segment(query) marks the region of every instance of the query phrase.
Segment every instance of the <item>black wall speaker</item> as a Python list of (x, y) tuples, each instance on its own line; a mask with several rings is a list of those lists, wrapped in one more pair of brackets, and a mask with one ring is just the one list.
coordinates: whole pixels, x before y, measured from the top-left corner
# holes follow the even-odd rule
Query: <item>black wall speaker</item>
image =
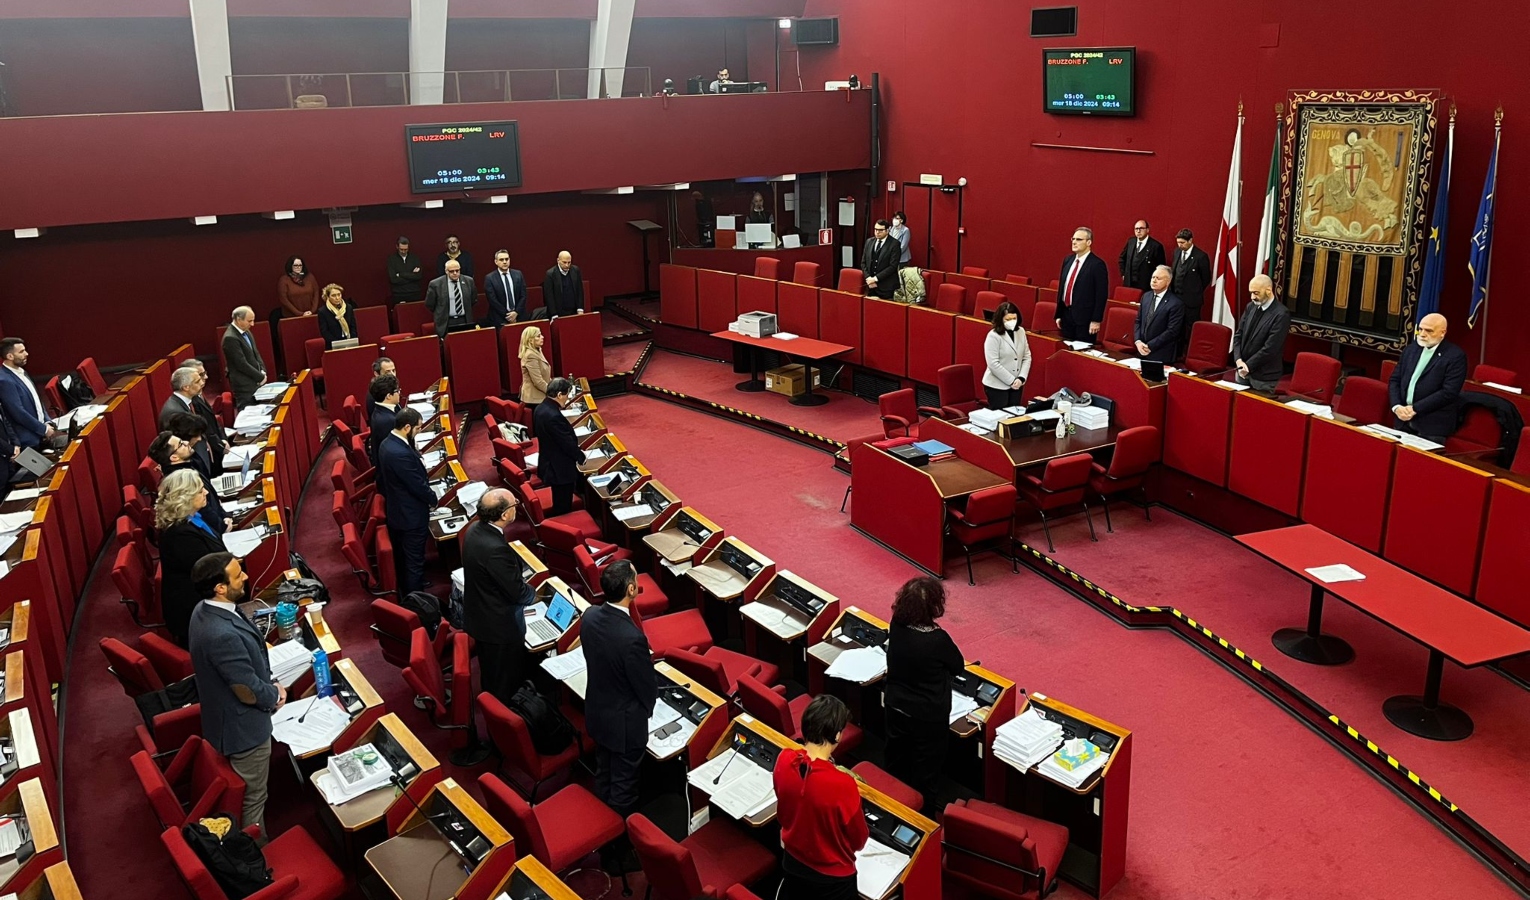
[(1077, 7), (1057, 7), (1053, 8), (1033, 8), (1031, 12), (1031, 20), (1030, 37), (1056, 37), (1075, 36), (1077, 32)]

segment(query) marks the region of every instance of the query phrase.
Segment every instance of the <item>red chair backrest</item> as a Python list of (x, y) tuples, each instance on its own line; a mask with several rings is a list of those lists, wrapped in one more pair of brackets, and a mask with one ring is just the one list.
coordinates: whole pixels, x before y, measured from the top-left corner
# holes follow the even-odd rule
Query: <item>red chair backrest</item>
[(885, 393), (880, 396), (878, 402), (880, 415), (887, 416), (895, 416), (908, 420), (911, 424), (917, 421), (918, 409), (915, 391), (911, 387)]
[[(495, 820), (504, 825), (521, 849), (521, 855), (529, 855), (547, 864), (551, 864), (551, 857), (535, 810), (518, 792), (493, 773), (485, 773), (478, 778), (483, 792), (485, 809)], [(565, 823), (571, 827), (575, 823)]]
[(421, 626), (411, 633), (409, 664), (404, 670), (405, 679), (420, 697), (426, 698), (434, 707), (434, 717), (439, 718), (447, 712), (446, 688), (440, 660), (425, 629)]
[(1329, 404), (1333, 401), (1338, 380), (1342, 370), (1342, 365), (1338, 359), (1320, 353), (1300, 352), (1296, 357), (1292, 378), (1288, 389), (1290, 393), (1301, 394), (1323, 404)]
[(152, 587), (146, 568), (140, 560), (138, 552), (133, 547), (121, 547), (117, 552), (111, 572), (113, 582), (124, 599), (135, 601), (145, 610), (154, 605)]
[(1355, 419), (1358, 424), (1391, 424), (1391, 417), (1387, 384), (1378, 380), (1361, 376), (1351, 376), (1345, 379), (1343, 392), (1339, 395), (1335, 408), (1336, 413)]
[(140, 563), (146, 571), (152, 566), (153, 562), (146, 536), (142, 528), (129, 515), (122, 515), (117, 518), (115, 533), (116, 541), (119, 547), (131, 547), (137, 552), (140, 558)]
[(191, 807), (185, 816), (185, 821), (194, 821), (218, 811), (242, 809), (246, 785), (225, 757), (218, 753), (210, 743), (197, 736), (192, 736), (182, 748), (180, 754), (193, 753), (190, 776), (190, 793)]
[(1510, 387), (1517, 387), (1517, 372), (1506, 368), (1485, 364), (1478, 364), (1473, 371), (1472, 380), (1480, 382), (1489, 382)]
[[(184, 823), (184, 811), (180, 799), (162, 771), (148, 752), (140, 750), (131, 757), (130, 764), (162, 828), (180, 828)], [(199, 737), (193, 736), (187, 739), (187, 745), (201, 741)], [(183, 746), (181, 753), (190, 752)]]
[(352, 522), (345, 522), (340, 525), (342, 540), (342, 554), (354, 570), (365, 573), (370, 581), (372, 574), (372, 569), (367, 557), (365, 546), (361, 538), (357, 525)]
[(1056, 289), (1059, 287), (1060, 283), (1058, 279), (1051, 279), (1048, 283), (1048, 289)]
[(1007, 300), (1004, 294), (994, 291), (983, 290), (976, 292), (972, 314), (976, 317), (985, 317), (985, 312), (996, 310), (999, 305)]
[(81, 360), (78, 367), (78, 371), (95, 394), (99, 398), (108, 392), (109, 388), (96, 362), (93, 357), (88, 357)]
[(817, 286), (820, 278), (820, 264), (812, 261), (798, 261), (794, 264), (792, 281), (799, 284), (813, 286)]
[(46, 396), (46, 407), (60, 415), (66, 408), (58, 376), (52, 376), (45, 383), (43, 392)]
[(1107, 309), (1103, 327), (1102, 339), (1105, 343), (1116, 345), (1120, 347), (1130, 347), (1134, 345), (1135, 311), (1131, 309), (1115, 306)]
[(161, 834), (161, 840), (167, 849), (180, 876), (196, 900), (228, 900), (227, 896), (198, 856), (186, 842), (179, 828), (167, 828)]
[[(1453, 445), (1459, 445), (1461, 449), (1496, 448), (1500, 447), (1503, 441), (1503, 433), (1496, 416), (1489, 407), (1473, 405), (1467, 407), (1460, 427), (1449, 437)], [(1457, 448), (1452, 446), (1451, 453)]]
[(163, 476), (159, 465), (151, 459), (145, 458), (138, 465), (139, 489), (148, 494), (157, 494)]
[(1013, 517), (1016, 501), (1016, 489), (1013, 484), (1006, 484), (980, 490), (970, 495), (965, 511), (965, 522), (970, 526), (980, 526), (1009, 520)]
[(385, 599), (376, 599), (370, 604), (370, 608), (376, 637), (385, 660), (401, 668), (409, 665), (413, 633), (417, 630), (424, 630), (416, 613)]
[(1388, 359), (1382, 361), (1380, 368), (1380, 380), (1384, 383), (1389, 382), (1392, 375), (1398, 364), (1397, 360)]
[(1526, 426), (1521, 430), (1515, 455), (1509, 469), (1514, 473), (1530, 475), (1530, 426)]
[(377, 528), (374, 533), (374, 556), (377, 564), (376, 579), (383, 593), (396, 593), (398, 589), (397, 574), (395, 567), (394, 554), (391, 538), (386, 528)]
[(99, 646), (109, 666), (129, 697), (137, 697), (145, 693), (164, 689), (165, 685), (149, 660), (141, 653), (115, 638), (105, 637), (100, 640)]
[(362, 407), (354, 395), (347, 395), (342, 403), (341, 414), (341, 420), (354, 431), (361, 430)]
[(306, 363), (309, 369), (317, 370), (322, 368), (322, 358), (326, 348), (326, 341), (322, 338), (310, 338), (304, 342)]
[(1192, 325), (1185, 363), (1185, 367), (1192, 371), (1205, 371), (1227, 367), (1233, 330), (1224, 325), (1208, 321), (1197, 321)]
[(853, 293), (864, 293), (864, 276), (861, 270), (852, 268), (844, 268), (839, 271), (837, 289), (842, 292)]
[(627, 830), (649, 882), (659, 900), (690, 900), (703, 894), (703, 886), (690, 850), (682, 844), (676, 842), (644, 816), (636, 813), (627, 818)]
[(755, 261), (753, 277), (779, 280), (780, 259), (768, 257), (756, 257)]
[(722, 696), (726, 696), (731, 693), (725, 669), (720, 662), (682, 648), (675, 648), (664, 651), (663, 658), (676, 668), (711, 691)]
[(1007, 274), (1003, 280), (1003, 281), (1011, 283), (1029, 285), (1031, 282), (1029, 277), (1027, 276), (1012, 274)]
[(1108, 478), (1121, 479), (1137, 476), (1145, 472), (1158, 460), (1161, 446), (1158, 427), (1149, 425), (1130, 428), (1118, 433), (1113, 457), (1107, 471)]
[(492, 743), (512, 766), (526, 772), (535, 773), (540, 769), (540, 756), (536, 750), (524, 719), (489, 692), (479, 694), (478, 700)]
[(942, 407), (952, 407), (975, 402), (977, 398), (975, 393), (973, 368), (970, 364), (960, 363), (943, 367), (937, 371), (937, 381), (939, 402)]
[(1054, 493), (1082, 488), (1087, 482), (1091, 470), (1092, 458), (1086, 453), (1077, 453), (1052, 460), (1047, 464), (1042, 481), (1042, 487), (1046, 490)]
[(939, 310), (959, 314), (963, 312), (966, 299), (966, 290), (965, 286), (947, 283), (942, 283), (937, 287), (935, 297), (935, 308)]
[[(526, 472), (507, 456), (496, 460), (495, 466), (506, 486), (511, 487), (518, 487), (523, 484), (527, 484), (529, 480)], [(508, 443), (496, 438), (495, 445), (503, 444), (508, 447)]]
[(1035, 310), (1031, 322), (1021, 322), (1022, 326), (1032, 331), (1041, 331), (1056, 330), (1057, 310), (1057, 305), (1055, 301), (1038, 301), (1035, 306)]
[(768, 726), (789, 737), (796, 733), (796, 727), (790, 707), (785, 698), (751, 676), (746, 674), (739, 677), (737, 684), (738, 698), (745, 711), (757, 718)]
[(1023, 892), (1016, 889), (1016, 874), (1010, 866), (1035, 871), (1037, 867), (1034, 842), (1024, 827), (1010, 819), (987, 814), (990, 804), (975, 800), (951, 803), (944, 812), (945, 841), (950, 845), (972, 851), (968, 853), (946, 851), (944, 857), (946, 870), (973, 882), (998, 886), (1010, 897)]
[(540, 526), (544, 520), (544, 512), (535, 490), (527, 483), (523, 482), (514, 488), (520, 499), (522, 508), (533, 523)]
[(981, 278), (985, 278), (989, 277), (989, 271), (986, 267), (967, 266), (963, 266), (960, 274), (970, 276)]

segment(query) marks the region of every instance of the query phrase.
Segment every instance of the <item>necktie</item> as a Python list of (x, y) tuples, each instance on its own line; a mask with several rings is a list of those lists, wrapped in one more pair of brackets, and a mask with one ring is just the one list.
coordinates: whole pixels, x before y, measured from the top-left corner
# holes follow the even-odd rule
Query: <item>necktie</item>
[(1431, 360), (1436, 348), (1429, 347), (1423, 349), (1416, 365), (1409, 380), (1406, 396), (1407, 404), (1411, 406), (1414, 402), (1414, 392), (1421, 375)]
[(1073, 287), (1079, 270), (1081, 267), (1081, 259), (1075, 258), (1074, 264), (1070, 272), (1065, 289), (1064, 298), (1064, 305), (1071, 308)]
[(880, 240), (878, 240), (875, 245), (874, 252), (874, 256), (879, 256), (881, 248), (883, 242)]
[(451, 286), (452, 299), (451, 310), (452, 316), (459, 318), (463, 315), (462, 308), (462, 301), (460, 287), (460, 282), (453, 282)]
[(251, 333), (247, 331), (242, 333), (242, 335), (246, 343), (253, 351), (254, 345)]
[(514, 299), (512, 283), (507, 271), (502, 276), (507, 298), (507, 307), (513, 309), (514, 305)]
[(1149, 322), (1156, 314), (1156, 310), (1161, 300), (1162, 294), (1160, 293), (1155, 293), (1154, 295), (1152, 304), (1149, 311)]

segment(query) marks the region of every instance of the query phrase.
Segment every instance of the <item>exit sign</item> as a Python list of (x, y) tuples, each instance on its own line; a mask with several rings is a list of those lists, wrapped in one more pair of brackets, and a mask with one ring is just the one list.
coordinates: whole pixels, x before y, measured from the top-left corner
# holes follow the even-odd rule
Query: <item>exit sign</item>
[(351, 225), (347, 224), (345, 225), (331, 225), (332, 241), (335, 244), (351, 244), (353, 237)]

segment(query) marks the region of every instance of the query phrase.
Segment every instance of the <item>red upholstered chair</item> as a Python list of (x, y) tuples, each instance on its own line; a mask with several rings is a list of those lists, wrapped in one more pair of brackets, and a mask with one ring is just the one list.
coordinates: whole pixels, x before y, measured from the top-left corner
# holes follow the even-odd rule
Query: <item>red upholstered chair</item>
[(966, 557), (970, 584), (975, 584), (971, 565), (972, 547), (987, 541), (1009, 542), (1013, 569), (1017, 573), (1017, 551), (1013, 536), (1017, 489), (1012, 485), (1000, 485), (975, 492), (967, 500), (965, 508), (950, 507), (948, 511), (948, 527), (951, 534), (963, 548)]
[(966, 300), (966, 287), (961, 285), (946, 283), (942, 283), (936, 288), (934, 305), (936, 309), (955, 314), (963, 314)]
[(692, 608), (646, 619), (635, 607), (630, 609), (634, 622), (644, 634), (649, 643), (651, 652), (656, 657), (661, 657), (675, 649), (685, 649), (697, 654), (705, 654), (713, 645), (713, 638), (700, 609)]
[(554, 573), (571, 582), (580, 577), (579, 562), (576, 550), (583, 547), (592, 560), (602, 566), (619, 559), (630, 559), (630, 552), (613, 544), (591, 539), (576, 527), (563, 521), (564, 516), (557, 519), (545, 519), (535, 526), (537, 541), (543, 549), (542, 558)]
[(102, 638), (98, 645), (108, 662), (108, 670), (116, 677), (128, 697), (136, 698), (144, 694), (164, 689), (167, 685), (192, 675), (191, 659), (188, 652), (155, 633), (150, 632), (139, 636), (136, 649), (118, 639), (109, 637)]
[(154, 461), (146, 457), (139, 462), (137, 470), (139, 490), (146, 495), (156, 495), (163, 476), (159, 465)]
[(489, 412), (496, 416), (499, 421), (518, 423), (530, 428), (532, 426), (533, 408), (514, 400), (495, 397), (485, 397), (484, 401)]
[(1114, 288), (1112, 292), (1111, 298), (1116, 301), (1128, 303), (1136, 303), (1140, 301), (1143, 291), (1137, 288), (1126, 285), (1119, 285)]
[(1336, 413), (1353, 418), (1358, 425), (1381, 424), (1390, 426), (1393, 418), (1390, 409), (1388, 386), (1385, 382), (1361, 376), (1350, 376), (1344, 380), (1344, 388), (1334, 408)]
[(1053, 301), (1038, 301), (1035, 306), (1035, 311), (1030, 322), (1022, 322), (1022, 326), (1031, 331), (1042, 332), (1057, 331), (1057, 303)]
[(354, 395), (347, 395), (343, 400), (340, 413), (340, 420), (346, 423), (353, 431), (358, 432), (362, 430), (361, 421), (363, 413), (363, 408)]
[(533, 807), (515, 790), (493, 773), (479, 776), (486, 811), (512, 834), (518, 854), (532, 856), (555, 873), (566, 872), (599, 848), (621, 837), (626, 832), (623, 820), (589, 791), (575, 783), (567, 786)]
[(1382, 361), (1380, 368), (1379, 380), (1385, 383), (1389, 383), (1392, 374), (1398, 364), (1397, 360), (1388, 359)]
[[(376, 598), (396, 594), (396, 586), (385, 582), (385, 573), (381, 572), (382, 561), (379, 557), (375, 565), (368, 557), (367, 544), (363, 543), (357, 525), (346, 523), (341, 526), (341, 547), (342, 555), (350, 565), (353, 573), (364, 590)], [(378, 556), (376, 550), (385, 539), (391, 556), (391, 540), (383, 529), (372, 527), (373, 540), (374, 556)]]
[(142, 565), (146, 571), (151, 570), (155, 562), (154, 556), (150, 549), (147, 538), (142, 528), (130, 517), (126, 515), (119, 515), (116, 521), (114, 533), (116, 545), (120, 547), (129, 547), (138, 553)]
[(842, 268), (839, 272), (837, 286), (838, 291), (850, 293), (861, 294), (865, 293), (864, 273), (859, 269), (851, 268)]
[(1316, 403), (1328, 405), (1333, 404), (1337, 384), (1342, 371), (1342, 363), (1337, 359), (1320, 353), (1300, 352), (1296, 357), (1293, 373), (1282, 389), (1289, 394), (1299, 395)]
[(81, 360), (78, 366), (78, 371), (95, 395), (99, 398), (103, 396), (108, 392), (109, 388), (96, 362), (93, 357), (88, 357)]
[(774, 665), (722, 647), (714, 646), (699, 654), (680, 648), (669, 649), (662, 657), (670, 664), (709, 690), (721, 696), (730, 697), (736, 693), (738, 677), (746, 675), (765, 685), (774, 685), (779, 679), (779, 669)]
[(164, 626), (158, 578), (152, 576), (143, 563), (140, 552), (132, 547), (120, 547), (114, 560), (111, 575), (113, 583), (120, 595), (120, 599), (137, 625), (142, 628), (155, 628)]
[(64, 400), (62, 389), (59, 382), (59, 376), (53, 376), (46, 380), (44, 387), (45, 406), (54, 414), (61, 414), (68, 408)]
[(123, 503), (121, 514), (126, 516), (133, 520), (135, 525), (141, 529), (151, 544), (157, 542), (152, 505), (147, 501), (136, 487), (132, 485), (126, 485), (122, 487)]
[(642, 814), (633, 814), (626, 819), (627, 831), (646, 875), (655, 900), (694, 900), (701, 897), (721, 898), (726, 889), (736, 884), (753, 884), (776, 868), (775, 854), (749, 834), (722, 818), (715, 818), (681, 842), (676, 842)]
[(960, 274), (980, 278), (989, 278), (989, 270), (983, 267), (969, 266), (963, 266)]
[(919, 416), (941, 416), (943, 411), (934, 407), (919, 407), (917, 403), (915, 391), (911, 388), (884, 393), (879, 398), (879, 411), (886, 438), (909, 437), (917, 440), (919, 436)]
[(1490, 459), (1497, 455), (1503, 443), (1503, 432), (1494, 413), (1488, 407), (1475, 404), (1466, 404), (1459, 428), (1447, 438), (1444, 453), (1460, 458)]
[(233, 428), (237, 415), (237, 410), (232, 392), (226, 391), (215, 396), (210, 404), (215, 413), (219, 416), (225, 428)]
[[(600, 577), (605, 568), (619, 558), (629, 558), (620, 551), (606, 554), (598, 558), (589, 551), (588, 547), (581, 543), (574, 545), (572, 553), (576, 564), (578, 577), (590, 597), (602, 596)], [(638, 597), (633, 602), (643, 617), (659, 616), (669, 609), (669, 601), (655, 579), (646, 573), (637, 572)]]
[(1530, 475), (1530, 425), (1521, 429), (1515, 454), (1511, 463), (1510, 470), (1515, 473), (1525, 475)]
[(1028, 285), (1032, 282), (1028, 276), (1012, 274), (1007, 274), (1003, 280), (1009, 283)]
[(140, 751), (131, 756), (131, 764), (162, 828), (178, 828), (217, 812), (235, 812), (242, 809), (246, 785), (225, 758), (198, 735), (188, 737), (167, 769), (162, 771), (148, 752)]
[(326, 341), (322, 338), (311, 338), (304, 342), (305, 359), (312, 378), (317, 382), (323, 382), (323, 370), (322, 361), (323, 355), (326, 350)]
[(1224, 325), (1208, 321), (1197, 321), (1192, 325), (1187, 352), (1183, 367), (1192, 372), (1208, 372), (1224, 370), (1228, 367), (1232, 336), (1232, 330)]
[(854, 766), (851, 770), (859, 779), (875, 789), (901, 803), (912, 810), (919, 811), (924, 805), (923, 795), (869, 761), (863, 761)]
[[(565, 771), (578, 760), (581, 754), (581, 742), (573, 741), (557, 754), (545, 755), (538, 752), (533, 744), (529, 728), (522, 717), (488, 691), (478, 694), (478, 703), (483, 714), (489, 737), (502, 763), (529, 777), (531, 781), (530, 793), (522, 791), (532, 802), (536, 801), (541, 784)], [(523, 790), (517, 785), (516, 790)]]
[(1008, 298), (1003, 294), (995, 291), (976, 291), (973, 308), (971, 315), (982, 318), (991, 318), (991, 313)]
[(753, 276), (759, 278), (765, 278), (779, 281), (781, 264), (779, 259), (764, 256), (755, 258)]
[(945, 809), (942, 866), (944, 875), (981, 894), (1006, 900), (1039, 900), (1056, 888), (1058, 869), (1068, 842), (1068, 829), (994, 804), (974, 799), (951, 803)]
[[(1107, 531), (1113, 533), (1109, 510), (1109, 501), (1112, 496), (1143, 488), (1146, 475), (1152, 465), (1159, 461), (1161, 449), (1159, 429), (1155, 426), (1138, 426), (1119, 432), (1112, 458), (1108, 467), (1093, 462), (1089, 482), (1090, 487), (1101, 499), (1107, 522)], [(1146, 518), (1151, 519), (1145, 489), (1143, 495), (1143, 507)]]
[(1082, 505), (1089, 522), (1091, 540), (1097, 540), (1085, 494), (1089, 482), (1093, 461), (1088, 453), (1077, 453), (1051, 460), (1047, 465), (1041, 477), (1025, 472), (1021, 472), (1017, 485), (1021, 497), (1037, 509), (1041, 517), (1050, 552), (1056, 552), (1051, 538), (1047, 513), (1076, 503)]
[(821, 268), (819, 263), (810, 261), (798, 261), (794, 264), (792, 280), (794, 283), (811, 286), (818, 286)]
[[(801, 740), (800, 717), (812, 700), (812, 696), (804, 693), (788, 701), (784, 696), (785, 688), (781, 686), (772, 688), (746, 675), (737, 679), (737, 697), (744, 710), (775, 730), (795, 740)], [(862, 728), (851, 722), (846, 724), (837, 748), (847, 754), (853, 751), (863, 739)]]
[(453, 765), (469, 767), (479, 764), (488, 756), (489, 748), (482, 743), (477, 733), (473, 715), (472, 679), (468, 635), (459, 631), (450, 635), (452, 670), (449, 691), (441, 662), (425, 629), (421, 627), (412, 633), (409, 663), (403, 670), (404, 678), (416, 695), (417, 703), (422, 701), (435, 727), (452, 732), (450, 760)]
[[(413, 632), (418, 629), (423, 631), (422, 623), (415, 612), (387, 600), (377, 599), (368, 604), (373, 619), (370, 629), (378, 643), (384, 660), (402, 669), (408, 665)], [(438, 629), (438, 638), (441, 632), (450, 631), (445, 626)]]
[(985, 404), (976, 394), (973, 368), (970, 364), (959, 363), (940, 368), (937, 373), (937, 382), (939, 402), (944, 418), (958, 418), (965, 417), (975, 410), (983, 408)]
[(1474, 366), (1472, 380), (1479, 382), (1490, 382), (1509, 387), (1517, 387), (1517, 372), (1509, 369), (1484, 363)]
[[(346, 890), (344, 874), (329, 858), (324, 849), (300, 826), (295, 826), (263, 846), (263, 855), (275, 883), (247, 896), (246, 900), (337, 900)], [(195, 900), (229, 900), (227, 895), (193, 849), (187, 844), (179, 828), (167, 828), (160, 836), (181, 879)]]
[(602, 533), (599, 525), (589, 513), (580, 509), (555, 517), (547, 517), (544, 512), (545, 508), (537, 491), (528, 483), (522, 483), (515, 488), (522, 509), (527, 515), (532, 524), (538, 526), (539, 535), (544, 522), (554, 522), (565, 525), (577, 531), (589, 540), (598, 538)]
[(1051, 279), (1048, 283), (1048, 288), (1055, 290), (1059, 288), (1060, 284), (1059, 279)]
[(1135, 342), (1134, 336), (1136, 315), (1134, 310), (1118, 306), (1112, 306), (1107, 308), (1100, 336), (1101, 342), (1106, 349), (1118, 352), (1127, 352), (1133, 350)]

